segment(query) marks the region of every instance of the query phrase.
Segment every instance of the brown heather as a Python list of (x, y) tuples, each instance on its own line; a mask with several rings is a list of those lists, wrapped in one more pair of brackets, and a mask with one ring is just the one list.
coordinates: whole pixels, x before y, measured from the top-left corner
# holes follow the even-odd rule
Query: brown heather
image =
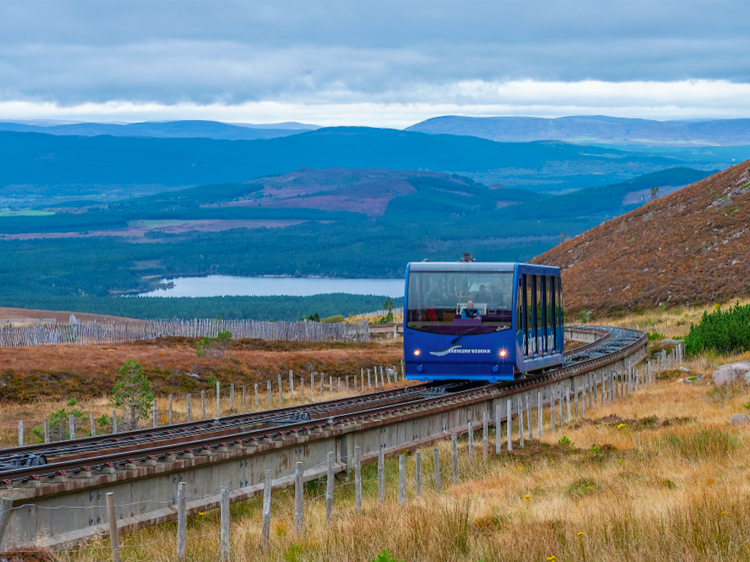
[(554, 265), (562, 268), (566, 311), (576, 313), (582, 310), (591, 310), (596, 315), (625, 313), (653, 308), (664, 302), (668, 306), (690, 306), (714, 301), (721, 302), (747, 297), (750, 291), (750, 161), (746, 161), (596, 227), (559, 245), (534, 259), (534, 263)]

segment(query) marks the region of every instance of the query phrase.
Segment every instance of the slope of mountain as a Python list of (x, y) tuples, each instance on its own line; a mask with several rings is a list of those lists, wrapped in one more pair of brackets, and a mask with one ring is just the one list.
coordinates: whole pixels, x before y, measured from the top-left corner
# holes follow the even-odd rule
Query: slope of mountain
[(670, 306), (729, 300), (747, 296), (750, 291), (750, 161), (746, 161), (596, 227), (555, 247), (534, 259), (535, 263), (556, 265), (562, 268), (566, 309), (572, 313), (584, 310), (617, 312), (658, 306), (663, 303)]
[(655, 198), (663, 197), (714, 173), (688, 168), (676, 167), (644, 175), (617, 184), (584, 189), (529, 202), (509, 210), (508, 213), (524, 216), (530, 219), (545, 219), (552, 216), (558, 218), (588, 218), (604, 220), (618, 216)]
[(127, 124), (83, 123), (52, 125), (39, 125), (26, 123), (4, 122), (0, 123), (0, 131), (29, 132), (56, 135), (81, 136), (94, 136), (107, 135), (119, 137), (187, 138), (207, 138), (223, 140), (252, 140), (282, 137), (317, 129), (317, 126), (298, 123), (284, 123), (264, 125), (240, 124), (230, 124), (212, 121), (185, 120), (169, 122), (148, 122)]
[(500, 143), (472, 137), (427, 134), (384, 129), (356, 128), (327, 128), (276, 139), (248, 141), (230, 141), (207, 139), (169, 139), (102, 136), (92, 137), (59, 136), (34, 133), (0, 132), (0, 152), (3, 156), (3, 172), (0, 176), (0, 202), (37, 197), (90, 197), (105, 200), (161, 191), (172, 187), (243, 181), (272, 174), (281, 174), (304, 167), (327, 168), (414, 170), (424, 169), (460, 173), (487, 184), (501, 182), (507, 186), (539, 190), (551, 186), (558, 190), (604, 185), (680, 164), (678, 159), (604, 148), (578, 146), (560, 142)]
[(733, 119), (698, 121), (660, 121), (602, 116), (574, 116), (551, 119), (528, 117), (480, 117), (443, 116), (431, 119), (418, 123), (405, 130), (436, 134), (468, 135), (503, 142), (524, 142), (544, 140), (558, 140), (569, 142), (592, 144), (600, 143), (624, 145), (705, 146), (750, 145), (750, 119)]

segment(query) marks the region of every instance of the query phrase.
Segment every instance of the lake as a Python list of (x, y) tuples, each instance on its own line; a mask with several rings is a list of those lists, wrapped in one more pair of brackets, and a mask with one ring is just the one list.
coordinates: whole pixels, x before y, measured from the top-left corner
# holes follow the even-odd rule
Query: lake
[(169, 288), (156, 290), (139, 295), (147, 297), (202, 297), (225, 296), (308, 296), (329, 293), (346, 293), (353, 294), (387, 296), (400, 298), (404, 296), (404, 279), (347, 279), (323, 278), (252, 277), (230, 276), (216, 275), (204, 277), (185, 277), (161, 280), (167, 284), (171, 284)]

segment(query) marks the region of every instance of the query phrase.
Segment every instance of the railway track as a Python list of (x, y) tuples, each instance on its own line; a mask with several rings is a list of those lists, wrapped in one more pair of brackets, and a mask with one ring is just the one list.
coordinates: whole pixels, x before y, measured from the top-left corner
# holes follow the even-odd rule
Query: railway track
[(243, 450), (250, 453), (264, 443), (291, 438), (309, 437), (327, 430), (345, 428), (408, 413), (423, 412), (478, 399), (485, 399), (525, 391), (576, 375), (621, 359), (636, 347), (645, 345), (646, 337), (643, 332), (625, 329), (583, 326), (568, 326), (565, 330), (574, 330), (595, 340), (565, 355), (563, 367), (513, 382), (481, 385), (454, 383), (445, 384), (429, 383), (330, 401), (237, 415), (115, 434), (47, 444), (33, 445), (0, 450), (0, 489), (35, 487), (69, 476), (79, 478), (171, 462), (235, 450)]

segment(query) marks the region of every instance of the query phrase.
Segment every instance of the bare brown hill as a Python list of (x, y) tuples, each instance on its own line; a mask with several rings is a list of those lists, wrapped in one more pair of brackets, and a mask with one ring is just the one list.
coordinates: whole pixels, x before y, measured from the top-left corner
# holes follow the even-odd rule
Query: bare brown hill
[(746, 161), (596, 227), (555, 247), (534, 259), (534, 263), (554, 265), (562, 268), (566, 311), (576, 313), (583, 310), (608, 313), (651, 308), (664, 303), (668, 306), (696, 304), (745, 297), (750, 293), (750, 161)]

